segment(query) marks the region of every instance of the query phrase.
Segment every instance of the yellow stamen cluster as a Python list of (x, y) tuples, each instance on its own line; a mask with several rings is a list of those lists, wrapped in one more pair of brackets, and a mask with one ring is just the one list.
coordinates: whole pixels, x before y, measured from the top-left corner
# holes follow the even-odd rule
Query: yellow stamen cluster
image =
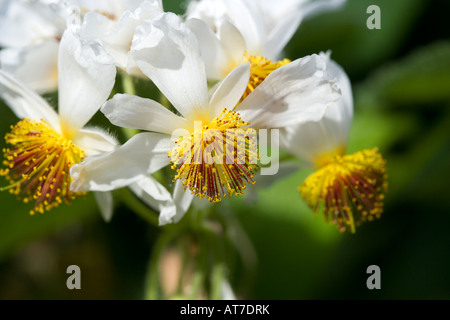
[(250, 76), (246, 91), (244, 93), (242, 99), (249, 95), (258, 85), (260, 85), (269, 74), (276, 69), (289, 63), (291, 61), (288, 59), (284, 59), (280, 61), (274, 62), (265, 58), (261, 56), (250, 56), (246, 53), (244, 53), (244, 62), (249, 62), (251, 67)]
[(0, 175), (6, 177), (10, 185), (2, 190), (9, 189), (10, 193), (15, 194), (26, 203), (36, 201), (30, 215), (38, 212), (42, 213), (46, 210), (56, 207), (64, 200), (68, 203), (77, 196), (69, 190), (72, 179), (69, 172), (71, 166), (82, 161), (84, 156), (83, 151), (72, 143), (72, 141), (59, 134), (44, 120), (38, 121), (24, 119), (11, 128), (11, 132), (5, 135), (5, 141), (13, 147), (3, 149), (4, 158), (3, 165), (7, 167), (0, 170)]
[(311, 174), (299, 188), (302, 197), (316, 213), (323, 208), (325, 220), (337, 225), (340, 231), (345, 231), (349, 228), (351, 232), (355, 232), (355, 228), (365, 221), (380, 217), (383, 210), (383, 204), (384, 194), (387, 190), (386, 162), (382, 157), (377, 148), (361, 151), (347, 156), (334, 155), (329, 162), (318, 169), (315, 173)]
[(238, 113), (225, 109), (207, 125), (200, 126), (194, 129), (190, 136), (180, 137), (176, 142), (176, 147), (168, 153), (172, 167), (177, 173), (174, 179), (182, 179), (185, 189), (190, 189), (193, 194), (201, 198), (206, 198), (212, 202), (220, 202), (222, 197), (243, 194), (248, 182), (254, 183), (253, 178), (255, 172), (258, 168), (257, 162), (258, 158), (256, 131), (247, 127), (250, 123), (242, 121)]

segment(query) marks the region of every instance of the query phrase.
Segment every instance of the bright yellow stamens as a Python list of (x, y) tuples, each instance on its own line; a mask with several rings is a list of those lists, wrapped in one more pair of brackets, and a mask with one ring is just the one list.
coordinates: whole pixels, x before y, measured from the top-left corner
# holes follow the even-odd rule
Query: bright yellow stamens
[(323, 207), (325, 221), (330, 220), (339, 227), (340, 231), (346, 231), (349, 227), (351, 232), (355, 232), (355, 227), (367, 220), (371, 221), (375, 218), (379, 218), (383, 210), (383, 204), (384, 194), (387, 190), (386, 162), (382, 157), (377, 148), (364, 150), (351, 155), (342, 156), (338, 155), (333, 156), (328, 163), (309, 176), (298, 189), (302, 197), (316, 213)]
[(206, 198), (212, 202), (219, 202), (222, 197), (243, 194), (248, 182), (254, 183), (253, 176), (258, 167), (257, 162), (258, 152), (256, 144), (256, 131), (247, 127), (250, 123), (242, 121), (238, 113), (224, 109), (219, 116), (213, 119), (209, 124), (195, 127), (190, 136), (183, 136), (176, 141), (177, 146), (167, 154), (171, 157), (172, 169), (178, 171), (174, 179), (182, 179), (185, 188), (190, 189), (193, 194), (201, 198)]
[(3, 149), (5, 169), (0, 170), (0, 175), (6, 177), (10, 185), (2, 190), (9, 189), (11, 193), (16, 195), (26, 203), (34, 200), (35, 204), (30, 214), (37, 212), (42, 213), (46, 210), (56, 207), (64, 200), (68, 203), (77, 196), (69, 189), (72, 179), (69, 172), (71, 166), (82, 161), (84, 156), (83, 151), (68, 139), (54, 131), (50, 125), (43, 120), (39, 121), (24, 119), (11, 128), (11, 132), (5, 135), (5, 141), (13, 147), (7, 149)]
[(251, 67), (250, 76), (249, 82), (242, 98), (243, 100), (247, 96), (259, 85), (260, 85), (269, 74), (276, 69), (289, 63), (291, 61), (288, 59), (284, 59), (280, 61), (274, 62), (265, 58), (261, 56), (250, 56), (246, 53), (244, 53), (244, 62), (249, 62)]

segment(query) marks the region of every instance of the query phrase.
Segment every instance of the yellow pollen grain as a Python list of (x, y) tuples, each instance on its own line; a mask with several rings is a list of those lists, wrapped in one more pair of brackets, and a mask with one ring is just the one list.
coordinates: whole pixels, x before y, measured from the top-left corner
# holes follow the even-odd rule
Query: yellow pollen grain
[(58, 133), (44, 120), (37, 121), (26, 118), (10, 128), (11, 132), (6, 134), (5, 139), (11, 148), (3, 150), (5, 160), (2, 164), (8, 168), (0, 171), (0, 175), (5, 177), (10, 184), (0, 190), (7, 190), (16, 195), (26, 203), (36, 201), (30, 213), (43, 212), (59, 205), (62, 198), (68, 203), (76, 196), (70, 190), (70, 184), (72, 180), (69, 173), (69, 169), (73, 164), (81, 162), (84, 158), (83, 151), (68, 139)]
[(383, 210), (384, 193), (387, 192), (387, 185), (386, 162), (376, 148), (364, 150), (350, 155), (334, 155), (322, 166), (309, 176), (298, 189), (302, 197), (315, 212), (323, 211), (325, 220), (337, 225), (339, 230), (355, 232), (356, 227), (365, 221), (380, 217)]
[(205, 198), (212, 202), (217, 202), (227, 195), (242, 195), (248, 182), (253, 183), (253, 175), (257, 168), (258, 154), (256, 136), (252, 137), (251, 133), (255, 131), (248, 127), (250, 123), (242, 121), (238, 113), (225, 109), (219, 115), (199, 130), (194, 129), (190, 136), (182, 137), (176, 141), (176, 147), (168, 153), (172, 167), (176, 172), (174, 180), (182, 180), (184, 187), (197, 197)]

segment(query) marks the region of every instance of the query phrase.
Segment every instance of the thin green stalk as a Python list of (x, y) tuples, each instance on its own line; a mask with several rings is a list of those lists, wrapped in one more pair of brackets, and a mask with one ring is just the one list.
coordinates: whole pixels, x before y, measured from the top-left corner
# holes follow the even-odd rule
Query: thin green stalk
[(154, 300), (158, 299), (158, 292), (160, 287), (159, 282), (159, 265), (160, 258), (165, 248), (169, 245), (173, 238), (176, 233), (172, 232), (167, 232), (162, 234), (156, 242), (154, 246), (154, 250), (149, 263), (149, 267), (147, 273), (147, 279), (145, 295), (145, 300)]
[(123, 92), (126, 93), (134, 95), (136, 95), (136, 91), (135, 87), (134, 80), (133, 76), (130, 75), (125, 73), (122, 73), (121, 76), (122, 80), (122, 84)]
[[(125, 72), (121, 74), (122, 86), (123, 92), (126, 93), (133, 95), (136, 95), (136, 92), (134, 80), (133, 76), (130, 75)], [(138, 133), (139, 133), (139, 129), (122, 128), (122, 132), (123, 131), (126, 138), (129, 139)]]
[(122, 201), (125, 205), (152, 225), (159, 226), (158, 217), (155, 211), (154, 211), (135, 197), (133, 193), (127, 188), (123, 188), (119, 190), (119, 194)]

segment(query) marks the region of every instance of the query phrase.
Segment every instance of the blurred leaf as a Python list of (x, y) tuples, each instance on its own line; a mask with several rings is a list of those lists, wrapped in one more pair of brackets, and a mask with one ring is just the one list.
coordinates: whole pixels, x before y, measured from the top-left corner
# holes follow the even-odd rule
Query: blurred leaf
[[(331, 50), (333, 59), (340, 63), (351, 77), (360, 76), (372, 68), (381, 61), (390, 57), (398, 51), (406, 37), (411, 30), (411, 26), (421, 11), (425, 2), (421, 0), (399, 1), (375, 0), (350, 0), (341, 9), (314, 17), (303, 22), (296, 34), (286, 48), (286, 55), (292, 59), (296, 59), (303, 56), (324, 51)], [(367, 8), (374, 4), (379, 6), (381, 11), (381, 29), (368, 30), (366, 22), (370, 15), (366, 13)]]
[[(257, 188), (257, 198), (251, 200), (240, 197), (230, 197), (231, 206), (229, 214), (235, 214), (242, 224), (244, 229), (255, 248), (258, 262), (258, 271), (256, 275), (256, 286), (253, 291), (254, 296), (243, 298), (266, 299), (280, 298), (287, 299), (306, 299), (316, 295), (320, 295), (322, 274), (327, 272), (329, 266), (328, 262), (334, 257), (333, 249), (338, 245), (341, 235), (335, 227), (325, 223), (321, 215), (315, 216), (301, 199), (297, 187), (309, 173), (308, 170), (301, 170), (273, 184), (268, 188), (259, 188), (257, 184), (248, 188)], [(273, 292), (280, 292), (279, 296), (274, 296)], [(222, 205), (221, 210), (225, 210)]]
[(425, 106), (432, 103), (446, 101), (450, 101), (450, 42), (438, 42), (412, 52), (409, 56), (377, 70), (363, 85), (361, 89), (364, 100), (375, 101), (383, 103), (407, 105), (410, 104), (422, 104)]
[(391, 179), (389, 197), (394, 197), (410, 199), (410, 198), (426, 200), (439, 201), (443, 204), (449, 202), (449, 198), (447, 193), (441, 191), (449, 190), (449, 177), (448, 165), (450, 162), (450, 142), (449, 138), (450, 116), (448, 115), (428, 132), (422, 133), (407, 152), (397, 155), (391, 156), (389, 167), (390, 181)]
[(100, 216), (94, 199), (92, 195), (84, 199), (77, 199), (69, 206), (62, 204), (61, 206), (43, 214), (29, 215), (30, 205), (26, 205), (19, 201), (12, 195), (7, 192), (0, 192), (0, 201), (2, 204), (2, 210), (0, 216), (0, 234), (3, 234), (0, 238), (0, 261), (22, 245), (40, 236), (45, 235), (82, 220), (95, 217), (96, 215)]
[(413, 114), (393, 114), (380, 112), (382, 105), (373, 106), (363, 105), (357, 105), (353, 121), (350, 132), (347, 153), (349, 154), (369, 148), (375, 147), (379, 147), (382, 153), (403, 137), (407, 136), (410, 132), (415, 130), (417, 124), (417, 120)]

